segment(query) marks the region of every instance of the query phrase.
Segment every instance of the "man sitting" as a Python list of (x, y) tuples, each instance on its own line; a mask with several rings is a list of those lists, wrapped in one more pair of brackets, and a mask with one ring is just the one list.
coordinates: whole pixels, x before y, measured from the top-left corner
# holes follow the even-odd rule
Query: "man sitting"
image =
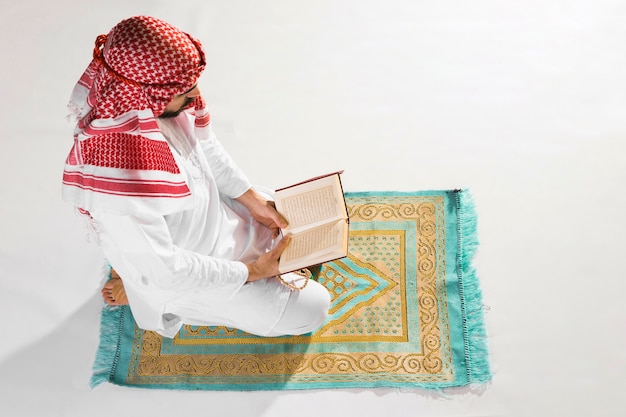
[[(274, 208), (269, 190), (253, 188), (247, 178), (231, 159), (211, 130), (210, 118), (196, 82), (206, 66), (204, 51), (199, 41), (162, 20), (146, 16), (138, 16), (121, 21), (108, 34), (97, 37), (92, 61), (74, 89), (70, 104), (77, 118), (73, 146), (66, 161), (63, 179), (63, 198), (90, 219), (105, 256), (114, 269), (113, 278), (103, 289), (103, 298), (111, 305), (128, 303), (138, 326), (172, 338), (183, 325), (225, 325), (263, 336), (309, 333), (318, 328), (327, 316), (330, 300), (325, 288), (313, 280), (301, 291), (293, 291), (277, 279), (279, 258), (290, 238), (278, 239), (286, 221)], [(294, 281), (301, 278), (296, 274), (285, 274), (282, 279)]]

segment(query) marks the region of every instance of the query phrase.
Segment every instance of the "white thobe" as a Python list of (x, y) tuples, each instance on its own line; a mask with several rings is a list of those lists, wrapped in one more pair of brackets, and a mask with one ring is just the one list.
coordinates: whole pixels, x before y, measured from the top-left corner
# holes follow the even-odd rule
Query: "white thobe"
[(248, 271), (244, 263), (252, 261), (273, 246), (271, 230), (253, 220), (245, 207), (235, 200), (252, 186), (212, 133), (207, 140), (197, 140), (188, 115), (182, 114), (175, 118), (159, 122), (193, 196), (193, 209), (167, 215), (146, 211), (123, 215), (95, 211), (91, 213), (99, 234), (99, 240), (108, 261), (122, 278), (134, 318), (141, 328), (155, 331), (166, 337), (173, 337), (183, 324), (200, 325), (222, 325), (234, 327), (259, 335), (269, 334), (282, 315), (291, 292), (276, 279), (263, 280), (247, 283)]

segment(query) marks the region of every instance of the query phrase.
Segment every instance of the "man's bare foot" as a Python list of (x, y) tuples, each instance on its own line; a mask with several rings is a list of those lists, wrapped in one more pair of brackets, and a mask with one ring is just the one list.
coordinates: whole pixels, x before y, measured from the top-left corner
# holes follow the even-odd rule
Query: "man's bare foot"
[(128, 301), (122, 281), (118, 274), (113, 270), (111, 270), (111, 279), (108, 281), (106, 283), (101, 290), (104, 301), (108, 304), (112, 306), (128, 305)]

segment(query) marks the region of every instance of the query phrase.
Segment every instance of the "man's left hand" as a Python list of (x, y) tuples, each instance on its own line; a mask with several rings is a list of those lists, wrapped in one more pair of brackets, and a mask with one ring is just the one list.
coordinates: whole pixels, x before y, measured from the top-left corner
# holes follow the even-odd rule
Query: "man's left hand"
[(266, 200), (262, 197), (253, 189), (250, 189), (237, 199), (241, 203), (246, 206), (255, 220), (273, 230), (273, 238), (276, 238), (279, 234), (281, 228), (285, 228), (288, 224), (286, 220), (276, 209), (273, 201)]

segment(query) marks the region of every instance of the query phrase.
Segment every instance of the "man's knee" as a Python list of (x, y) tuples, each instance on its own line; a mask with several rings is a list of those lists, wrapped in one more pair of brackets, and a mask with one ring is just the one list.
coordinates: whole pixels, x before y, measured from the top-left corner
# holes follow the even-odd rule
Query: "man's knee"
[(307, 333), (318, 329), (325, 321), (328, 315), (331, 301), (330, 295), (324, 286), (313, 281), (308, 288), (300, 295), (309, 298), (303, 304), (307, 311), (308, 325), (304, 326), (308, 329), (301, 333)]
[(274, 329), (275, 333), (280, 334), (299, 335), (312, 332), (320, 328), (328, 316), (331, 299), (329, 294), (325, 287), (314, 281), (310, 281), (306, 288), (298, 292), (292, 292), (285, 311), (281, 319)]

